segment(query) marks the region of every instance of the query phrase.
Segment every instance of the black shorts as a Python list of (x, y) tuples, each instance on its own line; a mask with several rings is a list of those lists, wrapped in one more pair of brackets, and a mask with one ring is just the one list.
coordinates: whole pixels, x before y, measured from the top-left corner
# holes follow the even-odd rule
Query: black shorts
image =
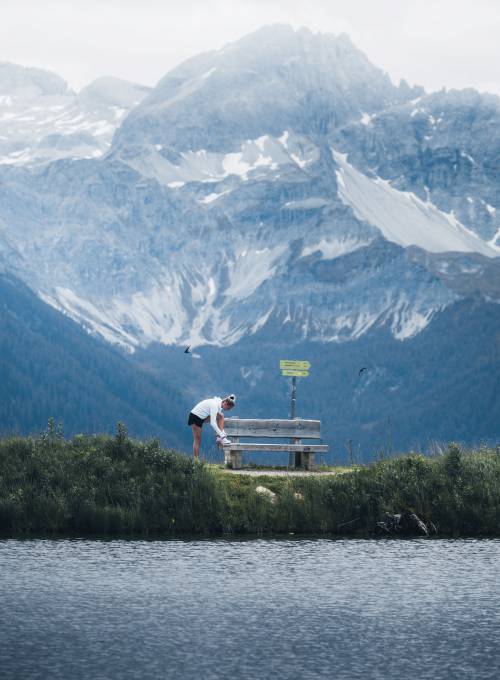
[(188, 420), (188, 426), (190, 426), (194, 424), (200, 427), (202, 427), (204, 422), (201, 418), (194, 414), (194, 413), (190, 412)]

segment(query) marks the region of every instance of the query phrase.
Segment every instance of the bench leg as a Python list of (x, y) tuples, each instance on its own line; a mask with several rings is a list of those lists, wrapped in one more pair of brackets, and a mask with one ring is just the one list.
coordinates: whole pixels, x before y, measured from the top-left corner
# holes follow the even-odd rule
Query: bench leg
[(233, 469), (240, 469), (242, 466), (242, 451), (237, 451), (232, 450), (225, 452), (225, 465)]
[[(302, 454), (299, 450), (298, 452), (294, 452), (290, 454), (290, 458), (292, 459), (294, 463), (293, 467), (296, 469), (301, 469), (303, 461), (302, 456)], [(301, 444), (301, 439), (299, 438), (293, 438), (292, 441), (293, 444)]]
[(303, 465), (306, 470), (310, 471), (314, 471), (316, 468), (315, 453), (313, 452), (305, 452), (302, 454), (303, 460)]

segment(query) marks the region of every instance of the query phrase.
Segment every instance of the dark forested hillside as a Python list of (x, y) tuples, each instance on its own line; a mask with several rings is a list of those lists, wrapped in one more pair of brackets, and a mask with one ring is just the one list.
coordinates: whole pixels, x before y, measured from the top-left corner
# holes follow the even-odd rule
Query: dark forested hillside
[(0, 432), (5, 433), (31, 433), (44, 429), (50, 416), (62, 422), (66, 435), (81, 432), (108, 432), (115, 429), (117, 421), (125, 421), (131, 435), (141, 437), (159, 437), (169, 446), (180, 446), (179, 423), (184, 424), (187, 405), (183, 403), (177, 390), (161, 386), (151, 375), (131, 364), (129, 359), (111, 346), (89, 335), (78, 325), (41, 301), (27, 287), (12, 276), (0, 274)]

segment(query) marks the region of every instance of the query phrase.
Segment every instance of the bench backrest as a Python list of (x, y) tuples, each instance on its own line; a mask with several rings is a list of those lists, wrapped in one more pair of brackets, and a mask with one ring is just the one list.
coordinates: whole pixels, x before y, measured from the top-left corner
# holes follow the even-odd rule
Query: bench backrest
[(306, 420), (300, 419), (288, 420), (266, 419), (250, 419), (226, 418), (224, 424), (224, 429), (229, 437), (251, 437), (284, 438), (321, 439), (320, 428), (321, 422), (317, 420)]

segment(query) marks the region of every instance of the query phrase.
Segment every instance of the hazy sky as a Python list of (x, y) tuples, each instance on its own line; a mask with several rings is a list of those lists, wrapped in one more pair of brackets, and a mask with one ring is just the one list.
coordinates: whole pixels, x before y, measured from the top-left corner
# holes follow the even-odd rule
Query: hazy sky
[(218, 48), (267, 23), (291, 23), (294, 27), (307, 26), (313, 30), (334, 33), (347, 32), (373, 63), (387, 71), (395, 82), (404, 77), (412, 84), (422, 84), (428, 89), (475, 87), (480, 90), (500, 93), (500, 0), (160, 0), (0, 0), (0, 60), (41, 67), (54, 71), (64, 77), (73, 88), (79, 89), (100, 75), (113, 75), (152, 86), (171, 68), (186, 58), (202, 51)]

